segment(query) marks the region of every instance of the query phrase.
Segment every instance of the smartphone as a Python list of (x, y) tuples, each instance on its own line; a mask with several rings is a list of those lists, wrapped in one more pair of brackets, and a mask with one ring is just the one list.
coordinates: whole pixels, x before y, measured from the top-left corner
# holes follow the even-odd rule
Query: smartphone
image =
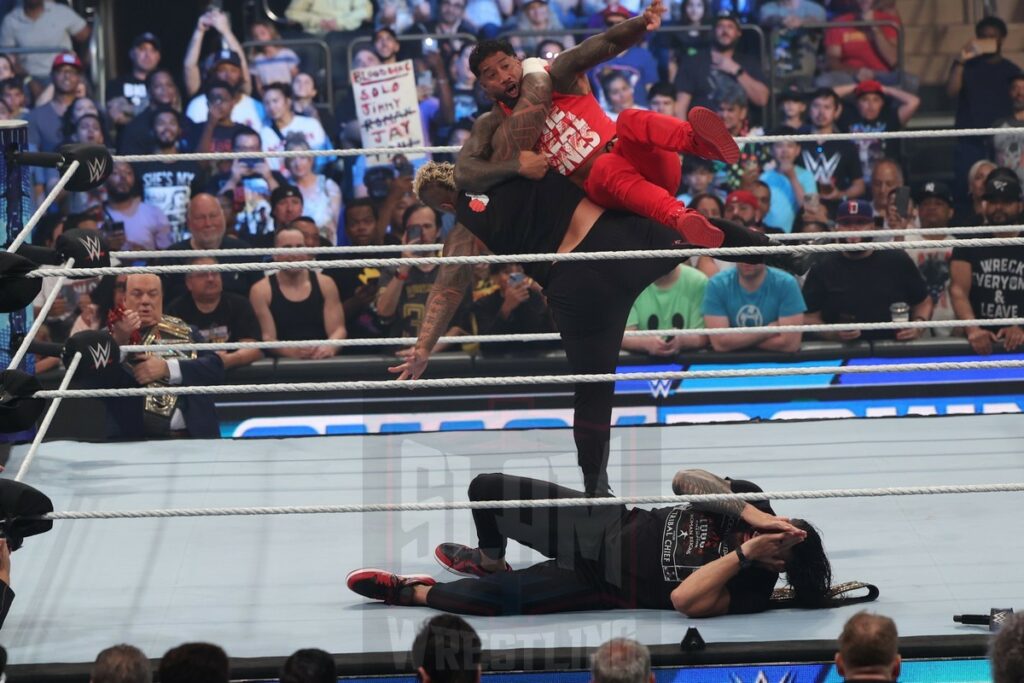
[(510, 285), (515, 286), (525, 281), (525, 273), (517, 271), (510, 273), (508, 277), (508, 281)]
[(437, 53), (439, 50), (438, 45), (436, 40), (428, 37), (422, 41), (422, 53)]
[(412, 242), (415, 240), (420, 240), (422, 237), (422, 228), (415, 226), (408, 228), (407, 233), (408, 242)]
[(894, 200), (895, 208), (899, 216), (904, 219), (908, 218), (909, 210), (909, 206), (911, 194), (911, 189), (907, 186), (900, 186), (895, 191)]
[(974, 45), (977, 52), (982, 55), (996, 53), (998, 49), (998, 41), (994, 38), (988, 38), (984, 39), (977, 39), (974, 41)]

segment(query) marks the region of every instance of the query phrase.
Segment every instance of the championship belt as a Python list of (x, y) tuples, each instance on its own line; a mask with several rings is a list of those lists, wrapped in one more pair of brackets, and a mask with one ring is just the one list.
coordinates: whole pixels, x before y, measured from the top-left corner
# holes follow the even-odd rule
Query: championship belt
[[(833, 607), (873, 601), (879, 597), (880, 591), (874, 584), (858, 581), (851, 581), (840, 584), (832, 585), (826, 595), (826, 604)], [(789, 586), (775, 589), (772, 594), (769, 609), (787, 608), (797, 606), (794, 590)], [(860, 590), (867, 591), (862, 595), (855, 595)]]
[[(132, 336), (131, 343), (142, 345), (170, 345), (192, 343), (190, 326), (181, 319), (166, 315), (142, 337), (136, 331)], [(170, 430), (170, 420), (178, 405), (179, 395), (154, 395), (144, 397), (144, 423), (147, 434), (156, 435), (166, 435)], [(165, 350), (152, 354), (167, 359), (194, 359), (197, 355), (195, 351), (188, 352), (172, 350)], [(122, 308), (111, 312), (108, 322), (111, 326), (125, 314)], [(149, 387), (168, 386), (167, 380), (158, 380), (145, 385)]]

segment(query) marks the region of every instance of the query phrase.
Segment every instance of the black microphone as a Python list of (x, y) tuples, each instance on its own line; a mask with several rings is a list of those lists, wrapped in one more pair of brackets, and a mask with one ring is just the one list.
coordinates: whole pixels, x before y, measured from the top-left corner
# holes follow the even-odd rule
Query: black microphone
[(997, 631), (1013, 616), (1013, 608), (991, 608), (989, 615), (966, 614), (952, 616), (954, 622), (969, 625), (977, 625), (988, 626), (990, 631)]

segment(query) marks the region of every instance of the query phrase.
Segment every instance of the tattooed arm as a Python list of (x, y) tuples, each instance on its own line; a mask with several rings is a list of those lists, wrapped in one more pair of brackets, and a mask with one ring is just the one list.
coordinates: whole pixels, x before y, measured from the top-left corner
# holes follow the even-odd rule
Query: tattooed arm
[(554, 89), (559, 92), (571, 94), (584, 94), (590, 91), (588, 82), (580, 77), (595, 67), (641, 42), (649, 31), (657, 29), (661, 24), (661, 16), (666, 10), (661, 0), (654, 0), (651, 4), (641, 15), (622, 22), (597, 35), (588, 38), (578, 45), (559, 54), (551, 64), (550, 73)]
[[(763, 532), (804, 533), (792, 525), (788, 518), (778, 517), (763, 511), (742, 500), (736, 499), (725, 499), (717, 502), (693, 504), (695, 508), (740, 518), (756, 529)], [(692, 495), (732, 493), (730, 484), (718, 476), (704, 470), (695, 469), (677, 471), (672, 483), (673, 492), (677, 495)]]
[(546, 160), (531, 151), (543, 130), (544, 122), (550, 108), (551, 94), (551, 80), (545, 72), (524, 75), (520, 98), (511, 114), (506, 117), (498, 108), (478, 118), (473, 127), (470, 138), (464, 144), (457, 159), (455, 175), (456, 186), (461, 190), (480, 193), (485, 192), (495, 185), (520, 175), (537, 180), (546, 172)]
[[(472, 265), (441, 265), (428, 297), (425, 312), (417, 341), (403, 364), (389, 368), (392, 373), (399, 374), (398, 380), (417, 379), (423, 374), (432, 351), (458, 309), (472, 281)], [(479, 254), (478, 241), (472, 233), (457, 222), (446, 239), (443, 256), (469, 256)]]

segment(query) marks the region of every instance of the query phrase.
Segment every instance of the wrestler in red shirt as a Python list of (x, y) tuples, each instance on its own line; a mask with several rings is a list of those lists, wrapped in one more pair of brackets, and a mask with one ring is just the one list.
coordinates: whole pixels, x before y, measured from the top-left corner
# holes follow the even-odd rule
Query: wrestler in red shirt
[[(735, 163), (739, 157), (738, 147), (718, 116), (706, 108), (693, 107), (686, 122), (646, 110), (632, 109), (621, 112), (616, 123), (609, 119), (592, 93), (586, 74), (595, 66), (641, 42), (648, 32), (659, 27), (665, 8), (660, 0), (655, 0), (641, 15), (619, 24), (558, 55), (548, 67), (540, 60), (519, 61), (511, 45), (503, 41), (481, 41), (470, 56), (470, 66), (483, 90), (497, 104), (490, 113), (480, 117), (458, 160), (456, 181), (461, 189), (482, 193), (517, 169), (505, 169), (490, 162), (489, 133), (493, 128), (487, 117), (508, 118), (513, 110), (524, 112), (519, 102), (524, 74), (548, 69), (552, 84), (551, 104), (540, 137), (525, 145), (517, 139), (519, 149), (532, 148), (546, 157), (550, 166), (584, 189), (592, 201), (604, 207), (638, 214), (674, 228), (687, 243), (708, 247), (719, 247), (725, 237), (702, 216), (675, 198), (681, 179), (680, 152)], [(514, 127), (510, 134), (536, 135), (535, 126)], [(528, 155), (510, 163), (534, 163)], [(537, 102), (538, 112), (548, 103)]]

